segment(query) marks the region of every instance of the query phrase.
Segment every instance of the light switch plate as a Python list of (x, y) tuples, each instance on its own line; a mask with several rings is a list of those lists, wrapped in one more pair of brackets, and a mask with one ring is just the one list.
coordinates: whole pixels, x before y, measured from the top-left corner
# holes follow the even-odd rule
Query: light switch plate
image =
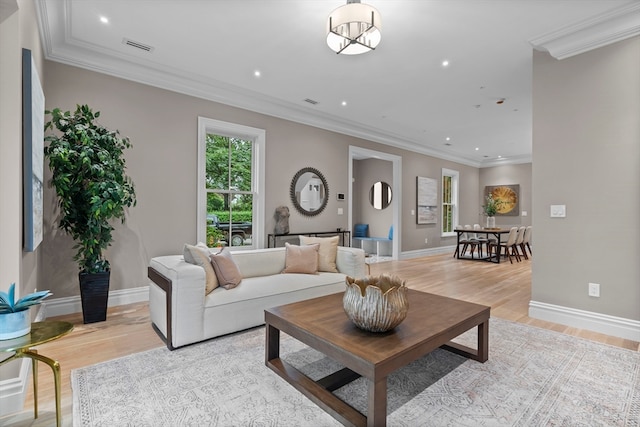
[(566, 205), (551, 205), (550, 208), (550, 217), (555, 218), (562, 218), (566, 217)]

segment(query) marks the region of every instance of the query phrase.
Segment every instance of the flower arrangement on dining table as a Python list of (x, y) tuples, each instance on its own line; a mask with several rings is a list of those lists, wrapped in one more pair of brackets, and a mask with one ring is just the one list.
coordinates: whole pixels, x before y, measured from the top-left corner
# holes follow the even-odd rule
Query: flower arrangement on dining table
[(498, 210), (502, 204), (502, 200), (498, 199), (494, 199), (492, 194), (491, 193), (485, 197), (485, 203), (486, 203), (483, 207), (484, 212), (487, 216), (491, 217), (495, 216)]

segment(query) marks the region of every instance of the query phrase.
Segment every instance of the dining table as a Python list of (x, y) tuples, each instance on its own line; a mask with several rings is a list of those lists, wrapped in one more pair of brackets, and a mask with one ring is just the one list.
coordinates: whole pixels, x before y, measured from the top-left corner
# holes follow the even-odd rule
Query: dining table
[[(457, 234), (457, 251), (456, 249), (457, 259), (482, 261), (500, 263), (500, 247), (502, 235), (509, 234), (511, 228), (503, 228), (499, 227), (493, 228), (486, 228), (485, 227), (478, 229), (471, 229), (457, 228), (454, 230)], [(480, 255), (481, 251), (477, 251), (477, 256), (474, 256), (474, 252), (469, 255), (462, 254), (460, 250), (461, 240), (463, 233), (467, 233), (470, 240), (472, 240), (470, 235), (484, 235), (489, 239), (494, 238), (494, 242), (490, 245), (496, 245), (498, 249), (494, 254), (488, 248), (487, 255)]]

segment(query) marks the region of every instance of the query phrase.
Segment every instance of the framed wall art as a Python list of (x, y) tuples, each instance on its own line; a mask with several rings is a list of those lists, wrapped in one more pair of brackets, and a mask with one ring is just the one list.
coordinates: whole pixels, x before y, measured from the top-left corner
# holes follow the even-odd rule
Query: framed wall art
[(497, 210), (497, 216), (520, 216), (519, 201), (519, 184), (513, 185), (485, 186), (485, 199), (490, 193), (495, 200), (499, 200), (501, 202)]
[(424, 177), (417, 177), (417, 224), (433, 224), (437, 223), (437, 181), (438, 180)]
[(43, 216), (44, 142), (44, 116), (45, 104), (43, 91), (35, 64), (30, 50), (22, 49), (23, 95), (23, 228), (23, 246), (25, 251), (30, 252), (35, 251), (43, 238)]

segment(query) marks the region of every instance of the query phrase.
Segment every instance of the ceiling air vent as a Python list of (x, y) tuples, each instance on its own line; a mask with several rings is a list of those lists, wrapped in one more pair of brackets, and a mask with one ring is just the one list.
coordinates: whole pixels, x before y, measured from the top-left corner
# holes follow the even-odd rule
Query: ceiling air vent
[(125, 38), (123, 38), (122, 43), (128, 46), (130, 46), (147, 52), (151, 52), (155, 49), (153, 47), (142, 43), (138, 42)]
[(313, 105), (317, 105), (318, 103), (319, 102), (312, 99), (307, 98), (303, 100), (305, 101), (303, 102), (306, 102)]

